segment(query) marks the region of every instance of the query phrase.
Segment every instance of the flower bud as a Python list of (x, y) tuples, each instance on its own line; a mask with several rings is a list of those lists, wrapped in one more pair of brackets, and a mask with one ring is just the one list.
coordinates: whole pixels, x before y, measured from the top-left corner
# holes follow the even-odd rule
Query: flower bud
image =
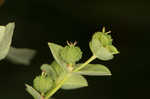
[(52, 88), (53, 82), (51, 78), (50, 77), (38, 76), (34, 79), (33, 84), (34, 88), (40, 92), (43, 93), (45, 93)]

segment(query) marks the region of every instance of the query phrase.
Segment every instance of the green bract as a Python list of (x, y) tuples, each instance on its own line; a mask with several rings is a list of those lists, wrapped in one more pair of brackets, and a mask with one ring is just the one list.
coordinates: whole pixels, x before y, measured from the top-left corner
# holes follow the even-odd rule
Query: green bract
[(64, 74), (66, 72), (63, 67), (62, 69), (62, 66), (61, 66), (55, 61), (54, 60), (51, 64), (51, 65), (55, 72), (57, 76), (57, 77)]
[(63, 60), (68, 64), (73, 64), (81, 59), (82, 55), (82, 52), (80, 48), (73, 45), (69, 45), (65, 46), (62, 50), (60, 54)]
[(45, 93), (52, 88), (53, 82), (51, 78), (50, 77), (38, 76), (34, 79), (33, 84), (34, 88), (40, 92), (43, 93)]
[(72, 73), (72, 74), (69, 75), (68, 80), (65, 81), (62, 87), (62, 89), (69, 90), (80, 88), (89, 86), (88, 85), (88, 83), (86, 79), (81, 75)]
[(116, 47), (112, 45), (108, 45), (107, 48), (112, 54), (118, 54), (119, 52)]
[(104, 45), (104, 47), (108, 45), (111, 45), (112, 44), (112, 40), (111, 36), (105, 33), (101, 32), (97, 32), (93, 35), (93, 39), (98, 39), (101, 43), (103, 47)]
[[(78, 74), (92, 76), (110, 76), (111, 74), (110, 70), (105, 66), (101, 64), (87, 64), (86, 67), (85, 67), (82, 69), (76, 72), (78, 73)], [(78, 64), (79, 66), (83, 64)]]
[(0, 26), (0, 60), (4, 59), (7, 55), (9, 51), (12, 40), (13, 32), (14, 32), (15, 24), (14, 23), (10, 23), (5, 26)]
[(90, 48), (93, 53), (98, 59), (103, 60), (109, 60), (113, 58), (113, 54), (117, 54), (120, 52), (115, 48), (116, 47), (112, 45), (112, 40), (111, 35), (110, 35), (104, 31), (105, 32), (97, 32), (93, 35), (92, 40), (91, 39), (89, 46), (90, 44)]
[(26, 88), (26, 91), (30, 93), (34, 98), (35, 99), (42, 99), (42, 97), (40, 93), (38, 92), (33, 88), (29, 85), (27, 84), (25, 84)]
[(52, 67), (55, 72), (56, 77), (55, 80), (56, 78), (55, 82), (57, 83), (63, 79), (64, 77), (68, 72), (68, 70), (66, 70), (55, 61), (54, 60), (51, 64)]

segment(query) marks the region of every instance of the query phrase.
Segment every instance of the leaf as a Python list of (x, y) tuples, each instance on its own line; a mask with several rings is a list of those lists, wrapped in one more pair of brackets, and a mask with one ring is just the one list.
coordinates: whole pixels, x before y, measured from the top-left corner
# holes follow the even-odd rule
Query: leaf
[[(103, 65), (99, 64), (89, 64), (87, 65), (82, 69), (77, 72), (78, 73), (82, 75), (86, 75), (95, 76), (107, 76), (111, 75), (111, 73), (109, 69)], [(80, 65), (81, 65), (81, 64), (80, 63)]]
[(67, 81), (66, 81), (62, 87), (62, 89), (68, 90), (80, 88), (89, 86), (88, 85), (88, 83), (86, 79), (82, 76), (77, 74), (71, 74)]
[(35, 56), (36, 52), (35, 50), (24, 48), (16, 48), (10, 47), (10, 49), (6, 58), (10, 61), (15, 64), (19, 64), (30, 65), (31, 59)]
[(39, 94), (41, 93), (39, 93), (33, 88), (27, 84), (25, 84), (26, 88), (26, 91), (31, 95), (35, 98), (33, 99), (42, 99), (41, 95)]
[(60, 52), (63, 48), (63, 47), (57, 44), (51, 43), (49, 42), (48, 44), (53, 56), (59, 65), (66, 69), (67, 71), (67, 66), (66, 68), (67, 65), (62, 59), (60, 56)]
[(54, 60), (51, 64), (52, 67), (55, 72), (55, 73), (57, 77), (55, 78), (56, 84), (59, 82), (63, 79), (65, 78), (63, 77), (67, 75), (65, 74), (69, 72), (67, 71), (55, 61)]
[(5, 26), (0, 26), (0, 42), (1, 42), (4, 36), (5, 28), (6, 30)]
[(15, 24), (14, 23), (10, 23), (8, 24), (4, 27), (5, 26), (0, 26), (0, 60), (4, 59), (7, 55), (12, 41), (13, 32), (15, 27)]
[(113, 54), (111, 52), (110, 53), (108, 49), (104, 48), (101, 44), (98, 39), (91, 39), (93, 40), (89, 43), (90, 47), (90, 48), (92, 52), (98, 59), (106, 61), (107, 60), (113, 59)]
[(47, 64), (43, 64), (41, 67), (41, 70), (46, 72), (48, 76), (50, 76), (55, 82), (56, 83), (62, 80), (66, 74), (67, 72), (63, 69), (65, 68), (61, 68), (63, 67), (61, 66), (55, 61), (54, 61), (50, 64), (52, 65)]
[(57, 77), (57, 76), (56, 72), (51, 65), (47, 64), (43, 64), (41, 67), (41, 70), (46, 72), (46, 74), (52, 78), (54, 81)]

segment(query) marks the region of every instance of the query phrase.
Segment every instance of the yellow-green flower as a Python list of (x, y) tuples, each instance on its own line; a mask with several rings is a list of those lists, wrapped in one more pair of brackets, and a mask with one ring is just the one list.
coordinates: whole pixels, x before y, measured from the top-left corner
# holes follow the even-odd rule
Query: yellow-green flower
[(113, 58), (113, 54), (118, 54), (119, 52), (116, 48), (116, 47), (112, 45), (112, 40), (113, 42), (111, 35), (108, 34), (111, 32), (105, 32), (105, 28), (104, 27), (102, 32), (96, 32), (93, 36), (91, 41), (90, 42), (90, 47), (94, 55), (98, 58), (102, 60), (109, 60)]

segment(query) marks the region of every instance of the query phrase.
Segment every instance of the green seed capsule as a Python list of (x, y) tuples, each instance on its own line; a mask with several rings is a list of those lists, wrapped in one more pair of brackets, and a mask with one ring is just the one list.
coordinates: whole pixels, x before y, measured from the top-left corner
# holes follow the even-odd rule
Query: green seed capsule
[(76, 45), (68, 45), (66, 46), (62, 49), (62, 50), (60, 54), (63, 60), (68, 64), (73, 64), (81, 59), (82, 55), (82, 52), (80, 48), (75, 46)]
[(33, 84), (34, 88), (38, 90), (39, 92), (44, 93), (45, 93), (52, 88), (53, 82), (51, 78), (50, 77), (38, 76), (34, 79)]

